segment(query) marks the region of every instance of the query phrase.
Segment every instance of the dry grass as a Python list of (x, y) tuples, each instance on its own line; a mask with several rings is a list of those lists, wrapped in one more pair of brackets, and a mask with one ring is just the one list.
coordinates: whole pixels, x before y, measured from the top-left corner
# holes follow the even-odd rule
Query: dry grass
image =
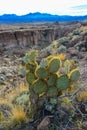
[(77, 100), (80, 102), (87, 102), (87, 90), (84, 90), (80, 92), (77, 96)]
[(66, 55), (62, 53), (60, 54), (58, 54), (57, 56), (60, 60), (64, 61), (62, 60), (66, 60)]
[(12, 106), (12, 105), (8, 100), (4, 98), (0, 98), (0, 106), (3, 105), (4, 105), (11, 108)]
[(22, 93), (28, 91), (28, 86), (23, 83), (20, 83), (22, 84), (18, 84), (20, 85), (18, 86), (9, 93), (6, 95), (6, 99), (10, 102), (12, 103), (13, 100)]
[(80, 30), (80, 34), (83, 34), (87, 32), (87, 27), (85, 26), (84, 28), (83, 26), (78, 30)]
[(7, 107), (11, 108), (10, 111), (6, 112), (8, 111), (5, 112), (10, 116), (10, 121), (8, 122), (6, 118), (1, 114), (4, 114), (0, 112), (0, 121), (3, 125), (4, 122), (4, 125), (8, 126), (6, 125), (10, 123), (9, 122), (11, 123), (11, 121), (13, 125), (15, 123), (19, 124), (26, 121), (26, 114), (23, 109), (21, 105), (21, 107), (16, 105), (16, 103), (14, 108), (12, 101), (13, 103), (13, 100), (16, 100), (14, 99), (22, 93), (26, 91), (28, 91), (28, 86), (23, 83), (22, 83), (14, 89), (9, 93), (6, 94), (5, 97), (0, 96), (0, 106), (6, 106), (7, 109)]
[(13, 123), (20, 124), (27, 122), (26, 121), (26, 113), (21, 106), (13, 106), (12, 110), (12, 114), (10, 115), (10, 119)]

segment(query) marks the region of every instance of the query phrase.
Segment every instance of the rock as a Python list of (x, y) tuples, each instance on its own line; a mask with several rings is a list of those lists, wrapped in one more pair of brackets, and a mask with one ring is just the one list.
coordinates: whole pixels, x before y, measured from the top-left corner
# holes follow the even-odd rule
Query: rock
[(48, 130), (48, 127), (50, 123), (50, 118), (51, 117), (48, 116), (44, 117), (44, 118), (37, 127), (37, 130)]
[(0, 130), (5, 130), (3, 126), (1, 124), (0, 126)]
[(83, 52), (79, 52), (79, 59), (81, 59), (86, 58), (86, 54)]
[(82, 128), (85, 130), (87, 129), (87, 121), (84, 121), (82, 124)]
[[(65, 41), (67, 39), (67, 35), (77, 27), (81, 27), (79, 25), (79, 23), (73, 23), (75, 24), (73, 27), (71, 23), (67, 23), (64, 25), (62, 24), (50, 23), (48, 24), (49, 23), (42, 25), (41, 24), (37, 25), (36, 23), (36, 25), (31, 27), (30, 24), (19, 25), (18, 26), (16, 25), (12, 26), (10, 25), (6, 25), (4, 28), (3, 26), (1, 31), (0, 29), (0, 53), (3, 49), (4, 51), (8, 50), (11, 51), (14, 47), (15, 49), (19, 47), (21, 49), (26, 48), (24, 47), (32, 48), (34, 45), (40, 47), (38, 48), (42, 48), (46, 47), (52, 43), (52, 41), (56, 40), (63, 37), (66, 37)], [(26, 26), (26, 28), (24, 27), (23, 29), (23, 26)], [(15, 51), (14, 53), (17, 53), (18, 51), (17, 52)], [(66, 27), (64, 26), (66, 25)], [(10, 30), (9, 28), (10, 26)]]
[(29, 125), (23, 125), (25, 126), (20, 126), (22, 127), (17, 130), (35, 130), (33, 126)]
[(79, 51), (73, 47), (68, 48), (68, 51), (67, 51), (71, 56), (72, 57), (77, 56), (78, 58), (79, 52)]
[[(41, 46), (42, 47), (46, 47), (48, 45), (54, 40), (58, 38), (58, 35), (57, 35), (60, 30), (59, 31), (59, 26), (55, 27), (57, 28), (53, 28), (53, 27), (49, 29), (48, 27), (41, 29), (22, 29), (14, 30), (16, 29), (12, 30), (6, 30), (6, 31), (4, 30), (0, 32), (0, 50), (2, 51), (1, 49), (11, 50), (10, 51), (12, 50), (10, 49), (17, 48), (19, 47), (20, 49), (26, 47), (31, 47), (35, 45)], [(16, 52), (15, 50), (15, 53), (18, 53), (18, 51)]]
[(6, 77), (2, 74), (0, 74), (0, 84), (5, 84)]

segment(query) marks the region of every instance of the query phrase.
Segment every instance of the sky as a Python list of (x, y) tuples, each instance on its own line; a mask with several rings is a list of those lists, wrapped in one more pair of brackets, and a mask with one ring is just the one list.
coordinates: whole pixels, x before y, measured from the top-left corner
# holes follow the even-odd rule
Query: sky
[(60, 15), (73, 15), (71, 16), (76, 15), (87, 15), (87, 0), (0, 0), (0, 15), (7, 14), (11, 14), (24, 15), (30, 13), (38, 12), (45, 13)]

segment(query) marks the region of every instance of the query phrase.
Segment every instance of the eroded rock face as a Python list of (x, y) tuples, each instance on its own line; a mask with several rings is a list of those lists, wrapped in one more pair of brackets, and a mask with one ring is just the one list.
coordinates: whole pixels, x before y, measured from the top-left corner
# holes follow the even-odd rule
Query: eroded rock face
[(46, 47), (47, 46), (51, 43), (52, 43), (52, 41), (56, 40), (61, 37), (66, 36), (67, 36), (68, 33), (74, 30), (76, 25), (72, 26), (72, 25), (65, 24), (67, 25), (60, 24), (56, 24), (48, 23), (47, 24), (37, 25), (37, 23), (34, 27), (34, 25), (30, 26), (32, 25), (17, 25), (19, 26), (15, 25), (0, 25), (0, 50), (7, 49), (5, 50), (9, 50), (9, 49), (17, 47), (22, 48), (27, 47), (31, 47), (35, 45), (37, 46), (37, 45), (42, 48)]
[[(35, 45), (41, 48), (47, 47), (48, 45), (52, 43), (52, 41), (56, 40), (62, 37), (68, 37), (68, 34), (74, 31), (75, 29), (80, 27), (81, 25), (81, 24), (77, 22), (75, 23), (74, 24), (74, 25), (67, 23), (62, 23), (58, 24), (54, 23), (38, 24), (34, 25), (35, 24), (30, 25), (30, 24), (25, 25), (27, 24), (19, 25), (21, 24), (17, 25), (0, 25), (0, 54), (1, 52), (1, 51), (6, 50), (10, 50), (8, 49), (13, 50), (10, 48), (16, 48), (18, 47), (19, 49), (27, 47), (31, 48), (32, 47)], [(71, 42), (70, 46), (74, 45), (77, 42), (79, 38), (75, 39), (72, 39)], [(82, 38), (79, 35), (80, 39)], [(84, 36), (85, 38), (86, 40), (86, 36)]]
[(17, 41), (16, 41), (14, 33), (10, 31), (9, 32), (5, 31), (7, 32), (3, 31), (5, 32), (0, 32), (0, 49), (6, 48), (5, 49), (11, 48), (17, 45)]
[(29, 46), (27, 47), (32, 47), (33, 45), (37, 45), (41, 46), (40, 45), (44, 47), (48, 45), (54, 40), (58, 38), (58, 30), (60, 29), (50, 29), (34, 30), (30, 30), (24, 29), (26, 30), (22, 30), (10, 31), (12, 30), (8, 31), (1, 31), (0, 34), (0, 49), (7, 49), (11, 48), (10, 49), (18, 46), (19, 47), (23, 47), (21, 48), (26, 47)]

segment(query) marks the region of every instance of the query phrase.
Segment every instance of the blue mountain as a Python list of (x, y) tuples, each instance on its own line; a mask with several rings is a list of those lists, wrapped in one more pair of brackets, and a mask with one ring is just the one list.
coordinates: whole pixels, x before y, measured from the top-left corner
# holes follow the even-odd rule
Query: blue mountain
[(36, 22), (61, 22), (76, 21), (80, 21), (87, 20), (87, 15), (83, 16), (75, 16), (61, 15), (54, 15), (45, 13), (41, 13), (37, 12), (35, 13), (31, 13), (24, 15), (19, 16), (15, 14), (5, 14), (0, 16), (0, 23), (21, 23)]

